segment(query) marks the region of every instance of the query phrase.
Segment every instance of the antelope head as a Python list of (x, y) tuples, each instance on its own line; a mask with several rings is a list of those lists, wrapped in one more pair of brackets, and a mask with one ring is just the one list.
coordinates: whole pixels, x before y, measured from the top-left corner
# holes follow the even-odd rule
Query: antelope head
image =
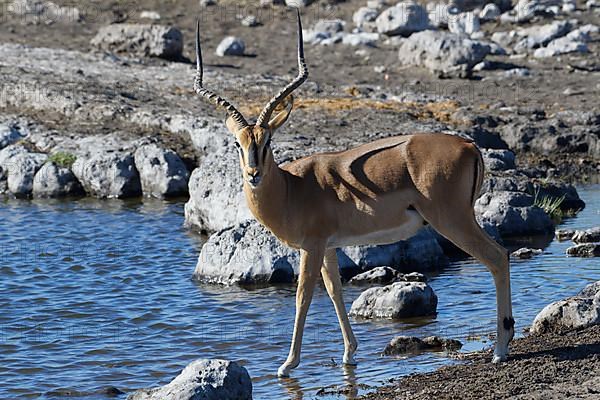
[[(252, 190), (258, 188), (264, 176), (268, 174), (275, 165), (270, 145), (273, 132), (285, 123), (293, 107), (293, 99), (292, 92), (304, 83), (308, 76), (308, 71), (304, 57), (302, 27), (299, 9), (297, 13), (298, 23), (298, 63), (299, 71), (298, 76), (268, 102), (254, 124), (249, 124), (241, 113), (231, 103), (212, 91), (203, 87), (203, 68), (198, 21), (196, 36), (196, 52), (197, 70), (194, 85), (195, 92), (208, 102), (226, 110), (227, 114), (226, 125), (228, 129), (235, 137), (235, 144), (239, 153), (241, 167), (244, 180)], [(285, 108), (273, 115), (278, 106), (285, 104)]]

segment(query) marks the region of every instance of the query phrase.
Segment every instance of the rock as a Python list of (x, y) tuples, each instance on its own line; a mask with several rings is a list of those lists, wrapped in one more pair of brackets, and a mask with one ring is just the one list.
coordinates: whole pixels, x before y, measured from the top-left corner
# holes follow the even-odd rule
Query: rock
[(229, 285), (234, 284), (248, 285), (257, 284), (293, 283), (298, 273), (299, 263), (299, 256), (298, 252), (283, 245), (265, 228), (254, 220), (244, 222), (233, 227), (225, 229), (210, 236), (207, 242), (203, 245), (193, 277), (197, 280), (203, 282)]
[(566, 250), (566, 254), (570, 256), (579, 257), (600, 257), (600, 244), (596, 243), (588, 243), (584, 244), (581, 244), (570, 247)]
[(480, 224), (489, 223), (496, 226), (502, 237), (520, 236), (524, 236), (540, 234), (548, 234), (554, 231), (554, 224), (552, 220), (543, 210), (538, 207), (533, 206), (533, 197), (525, 193), (505, 191), (497, 191), (485, 193), (475, 202), (475, 211)]
[(55, 198), (71, 196), (78, 196), (84, 194), (84, 190), (72, 171), (68, 168), (59, 166), (51, 162), (43, 165), (36, 174), (33, 181), (33, 196), (37, 198)]
[(501, 32), (494, 32), (491, 37), (492, 41), (502, 46), (507, 47), (512, 46), (519, 37), (516, 31), (512, 30), (513, 31)]
[(512, 10), (501, 15), (501, 21), (508, 23), (522, 23), (530, 21), (534, 17), (540, 15), (542, 16), (555, 15), (560, 11), (558, 7), (562, 5), (562, 0), (519, 0)]
[(396, 5), (383, 11), (377, 18), (375, 22), (379, 33), (391, 36), (401, 35), (408, 36), (415, 32), (423, 31), (429, 27), (429, 20), (427, 12), (422, 6), (415, 2), (411, 1), (405, 1), (396, 4)]
[(174, 400), (252, 400), (252, 384), (250, 376), (245, 368), (234, 362), (216, 359), (200, 359), (191, 363), (174, 379), (167, 385), (156, 388), (139, 390), (128, 396), (127, 400), (163, 400), (167, 399)]
[(181, 32), (177, 28), (170, 26), (138, 24), (113, 24), (101, 28), (96, 36), (92, 39), (91, 44), (103, 50), (118, 53), (125, 53), (142, 57), (157, 57), (167, 59), (177, 59), (181, 58), (183, 46), (183, 37)]
[(563, 211), (579, 211), (585, 208), (586, 204), (579, 196), (575, 187), (569, 183), (559, 182), (553, 182), (548, 180), (541, 182), (527, 182), (525, 186), (525, 191), (529, 194), (540, 199), (549, 198), (554, 200), (561, 199), (560, 208)]
[(434, 350), (458, 350), (462, 347), (462, 343), (460, 341), (453, 339), (447, 339), (436, 336), (431, 336), (423, 339), (423, 341), (427, 347), (427, 349)]
[(397, 269), (408, 270), (417, 270), (422, 271), (437, 268), (448, 264), (448, 260), (443, 251), (434, 234), (431, 230), (425, 229), (420, 231), (417, 235), (407, 240), (388, 245), (370, 245), (350, 247), (345, 247), (338, 250), (338, 257), (340, 268), (363, 270), (381, 266), (392, 266)]
[(200, 0), (200, 6), (203, 7), (208, 7), (212, 6), (217, 5), (217, 0)]
[(361, 294), (353, 303), (349, 314), (355, 317), (385, 319), (393, 319), (422, 316), (432, 315), (436, 313), (438, 299), (433, 290), (428, 284), (421, 282), (397, 282), (387, 286), (368, 289)]
[(457, 8), (451, 5), (443, 3), (438, 3), (428, 2), (426, 6), (430, 23), (432, 27), (439, 28), (448, 28), (448, 23), (450, 18), (454, 18), (459, 12)]
[(247, 15), (249, 16), (245, 16), (241, 21), (241, 23), (243, 26), (250, 27), (255, 27), (259, 25), (259, 23), (257, 17), (253, 15)]
[(582, 243), (589, 243), (600, 242), (600, 227), (597, 227), (586, 230), (579, 230), (575, 231), (571, 238), (573, 242), (581, 244)]
[(309, 5), (315, 1), (313, 0), (285, 0), (285, 4), (290, 7), (301, 8), (305, 7)]
[(0, 151), (0, 166), (6, 179), (6, 190), (17, 197), (26, 197), (32, 194), (34, 177), (37, 172), (46, 161), (47, 155), (39, 153), (31, 153), (22, 146), (14, 145), (9, 145)]
[(572, 27), (570, 21), (555, 21), (549, 24), (521, 29), (516, 34), (522, 38), (514, 46), (515, 51), (520, 52), (524, 52), (530, 49), (535, 49), (539, 47), (545, 46), (553, 40), (566, 35)]
[(393, 282), (399, 279), (403, 275), (398, 271), (389, 267), (377, 267), (369, 271), (357, 275), (350, 280), (350, 283), (359, 285), (364, 284), (372, 284), (376, 283), (381, 284), (388, 284)]
[(162, 18), (161, 17), (159, 13), (155, 11), (142, 11), (140, 14), (140, 18), (142, 19), (159, 20)]
[(166, 150), (161, 148), (155, 144), (142, 145), (137, 149), (134, 156), (135, 164), (140, 176), (142, 192), (147, 196), (159, 198), (178, 195), (187, 193), (188, 189), (189, 172), (180, 157), (173, 150)]
[(577, 8), (577, 6), (575, 0), (563, 0), (562, 8), (562, 12), (566, 14), (568, 14), (575, 11)]
[(480, 24), (479, 17), (472, 12), (466, 12), (451, 16), (448, 20), (448, 27), (450, 32), (458, 34), (465, 34), (470, 35), (476, 32), (480, 31)]
[(340, 19), (328, 20), (320, 19), (313, 25), (312, 30), (317, 32), (321, 32), (332, 35), (339, 32), (343, 32), (346, 22)]
[(512, 257), (522, 259), (531, 259), (534, 255), (538, 255), (542, 253), (542, 250), (536, 249), (526, 248), (522, 248), (513, 252), (511, 255)]
[(481, 150), (486, 170), (497, 171), (504, 171), (514, 169), (516, 168), (515, 161), (515, 155), (512, 151), (508, 150), (483, 149)]
[(500, 17), (501, 13), (500, 9), (497, 5), (493, 3), (490, 3), (485, 5), (485, 6), (479, 15), (479, 18), (484, 21), (491, 21), (496, 20)]
[(375, 33), (369, 33), (363, 32), (361, 33), (351, 33), (343, 35), (342, 39), (342, 43), (347, 45), (356, 46), (362, 46), (375, 47), (379, 39), (379, 34)]
[(17, 142), (23, 138), (23, 136), (20, 131), (13, 126), (8, 124), (0, 124), (0, 150), (8, 146)]
[(225, 144), (220, 151), (212, 152), (201, 158), (197, 168), (193, 171), (189, 181), (189, 189), (190, 199), (185, 206), (185, 226), (201, 231), (214, 232), (230, 227), (253, 217), (247, 206), (245, 197), (242, 190), (242, 178), (239, 163), (238, 156), (232, 146)]
[(78, 157), (72, 168), (73, 172), (85, 190), (89, 195), (101, 198), (120, 198), (133, 197), (141, 195), (141, 185), (139, 175), (134, 164), (134, 159), (131, 154), (114, 152), (116, 153), (101, 153), (85, 157)]
[(376, 26), (375, 22), (380, 12), (376, 9), (367, 7), (360, 7), (353, 15), (353, 22), (355, 26), (361, 29), (371, 31), (376, 30)]
[(426, 31), (413, 34), (401, 44), (399, 52), (400, 60), (401, 64), (406, 65), (422, 66), (428, 68), (431, 72), (452, 75), (456, 74), (460, 76), (464, 76), (468, 75), (474, 66), (483, 60), (490, 51), (490, 47), (486, 45), (463, 36), (451, 33), (438, 31)]
[(502, 72), (502, 74), (506, 77), (527, 77), (531, 75), (531, 70), (528, 68), (513, 68)]
[(243, 56), (245, 52), (245, 44), (243, 40), (239, 38), (232, 36), (228, 36), (221, 41), (216, 50), (216, 54), (221, 57), (228, 56)]
[(566, 37), (574, 41), (579, 42), (588, 42), (592, 40), (592, 36), (599, 33), (600, 29), (598, 26), (591, 24), (587, 24), (579, 28), (573, 30), (566, 35)]
[(452, 351), (458, 350), (463, 346), (460, 341), (452, 339), (446, 339), (435, 336), (428, 337), (421, 339), (416, 337), (402, 336), (398, 336), (393, 338), (389, 344), (385, 348), (383, 352), (384, 355), (396, 355), (408, 353), (416, 353), (424, 351), (443, 351), (441, 350)]
[(559, 241), (564, 241), (571, 240), (573, 236), (575, 233), (575, 231), (570, 229), (557, 229), (555, 233), (555, 238)]
[(535, 318), (530, 331), (537, 334), (542, 334), (551, 332), (560, 333), (583, 329), (595, 325), (600, 324), (600, 291), (596, 290), (600, 285), (597, 281), (595, 284), (590, 285), (583, 290), (579, 295), (552, 303), (545, 307)]
[(563, 37), (552, 41), (549, 43), (547, 47), (539, 48), (534, 51), (534, 57), (539, 58), (543, 58), (554, 57), (562, 54), (575, 53), (587, 53), (589, 50), (586, 44), (582, 42), (578, 42), (571, 39), (567, 37)]

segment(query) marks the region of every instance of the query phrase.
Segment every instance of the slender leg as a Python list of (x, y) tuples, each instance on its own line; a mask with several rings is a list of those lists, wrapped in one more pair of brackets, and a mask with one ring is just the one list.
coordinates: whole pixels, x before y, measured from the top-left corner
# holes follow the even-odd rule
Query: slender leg
[(424, 216), (436, 230), (447, 238), (464, 251), (477, 259), (485, 265), (493, 276), (496, 288), (497, 302), (497, 342), (494, 354), (493, 362), (497, 363), (507, 359), (509, 344), (514, 335), (514, 320), (512, 314), (509, 258), (507, 250), (490, 238), (477, 223), (474, 217), (461, 219), (460, 215), (464, 216), (469, 214), (457, 212), (427, 213), (424, 209)]
[(296, 296), (296, 315), (291, 347), (288, 357), (284, 364), (278, 370), (278, 377), (285, 377), (289, 376), (291, 369), (295, 368), (299, 365), (303, 332), (308, 311), (312, 299), (320, 268), (323, 262), (324, 252), (324, 247), (316, 246), (310, 250), (301, 250), (300, 272)]
[(357, 341), (352, 330), (343, 300), (342, 287), (337, 257), (335, 249), (328, 249), (325, 254), (325, 258), (321, 272), (326, 289), (334, 305), (343, 337), (345, 349), (343, 359), (343, 363), (349, 365), (356, 365), (354, 358), (354, 354), (357, 348)]

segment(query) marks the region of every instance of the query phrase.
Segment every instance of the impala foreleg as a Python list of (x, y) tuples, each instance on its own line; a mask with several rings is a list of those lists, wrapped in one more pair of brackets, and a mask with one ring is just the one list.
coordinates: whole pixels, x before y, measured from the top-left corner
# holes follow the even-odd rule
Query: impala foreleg
[(299, 365), (300, 359), (302, 340), (306, 318), (313, 295), (315, 286), (318, 279), (320, 268), (323, 262), (324, 248), (319, 248), (308, 250), (301, 250), (300, 271), (296, 295), (296, 312), (294, 329), (290, 351), (287, 359), (283, 365), (278, 369), (278, 377), (285, 377), (289, 376), (291, 370), (295, 368)]
[(337, 315), (344, 341), (344, 350), (343, 363), (349, 365), (356, 365), (354, 358), (354, 354), (357, 348), (357, 341), (352, 330), (343, 300), (342, 287), (337, 257), (335, 249), (328, 249), (325, 254), (325, 258), (321, 272), (326, 289), (333, 303)]

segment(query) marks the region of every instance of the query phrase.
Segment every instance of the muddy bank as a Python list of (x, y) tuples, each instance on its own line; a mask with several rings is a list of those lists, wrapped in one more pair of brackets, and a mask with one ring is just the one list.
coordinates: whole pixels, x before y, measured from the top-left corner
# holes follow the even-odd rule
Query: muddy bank
[(361, 398), (365, 400), (386, 399), (499, 399), (563, 399), (567, 398), (588, 399), (597, 399), (600, 395), (600, 326), (595, 326), (584, 330), (563, 335), (553, 334), (529, 336), (513, 341), (511, 348), (512, 355), (507, 362), (498, 366), (490, 363), (491, 352), (483, 352), (468, 354), (468, 364), (441, 368), (433, 373), (413, 375), (397, 380), (393, 384)]

